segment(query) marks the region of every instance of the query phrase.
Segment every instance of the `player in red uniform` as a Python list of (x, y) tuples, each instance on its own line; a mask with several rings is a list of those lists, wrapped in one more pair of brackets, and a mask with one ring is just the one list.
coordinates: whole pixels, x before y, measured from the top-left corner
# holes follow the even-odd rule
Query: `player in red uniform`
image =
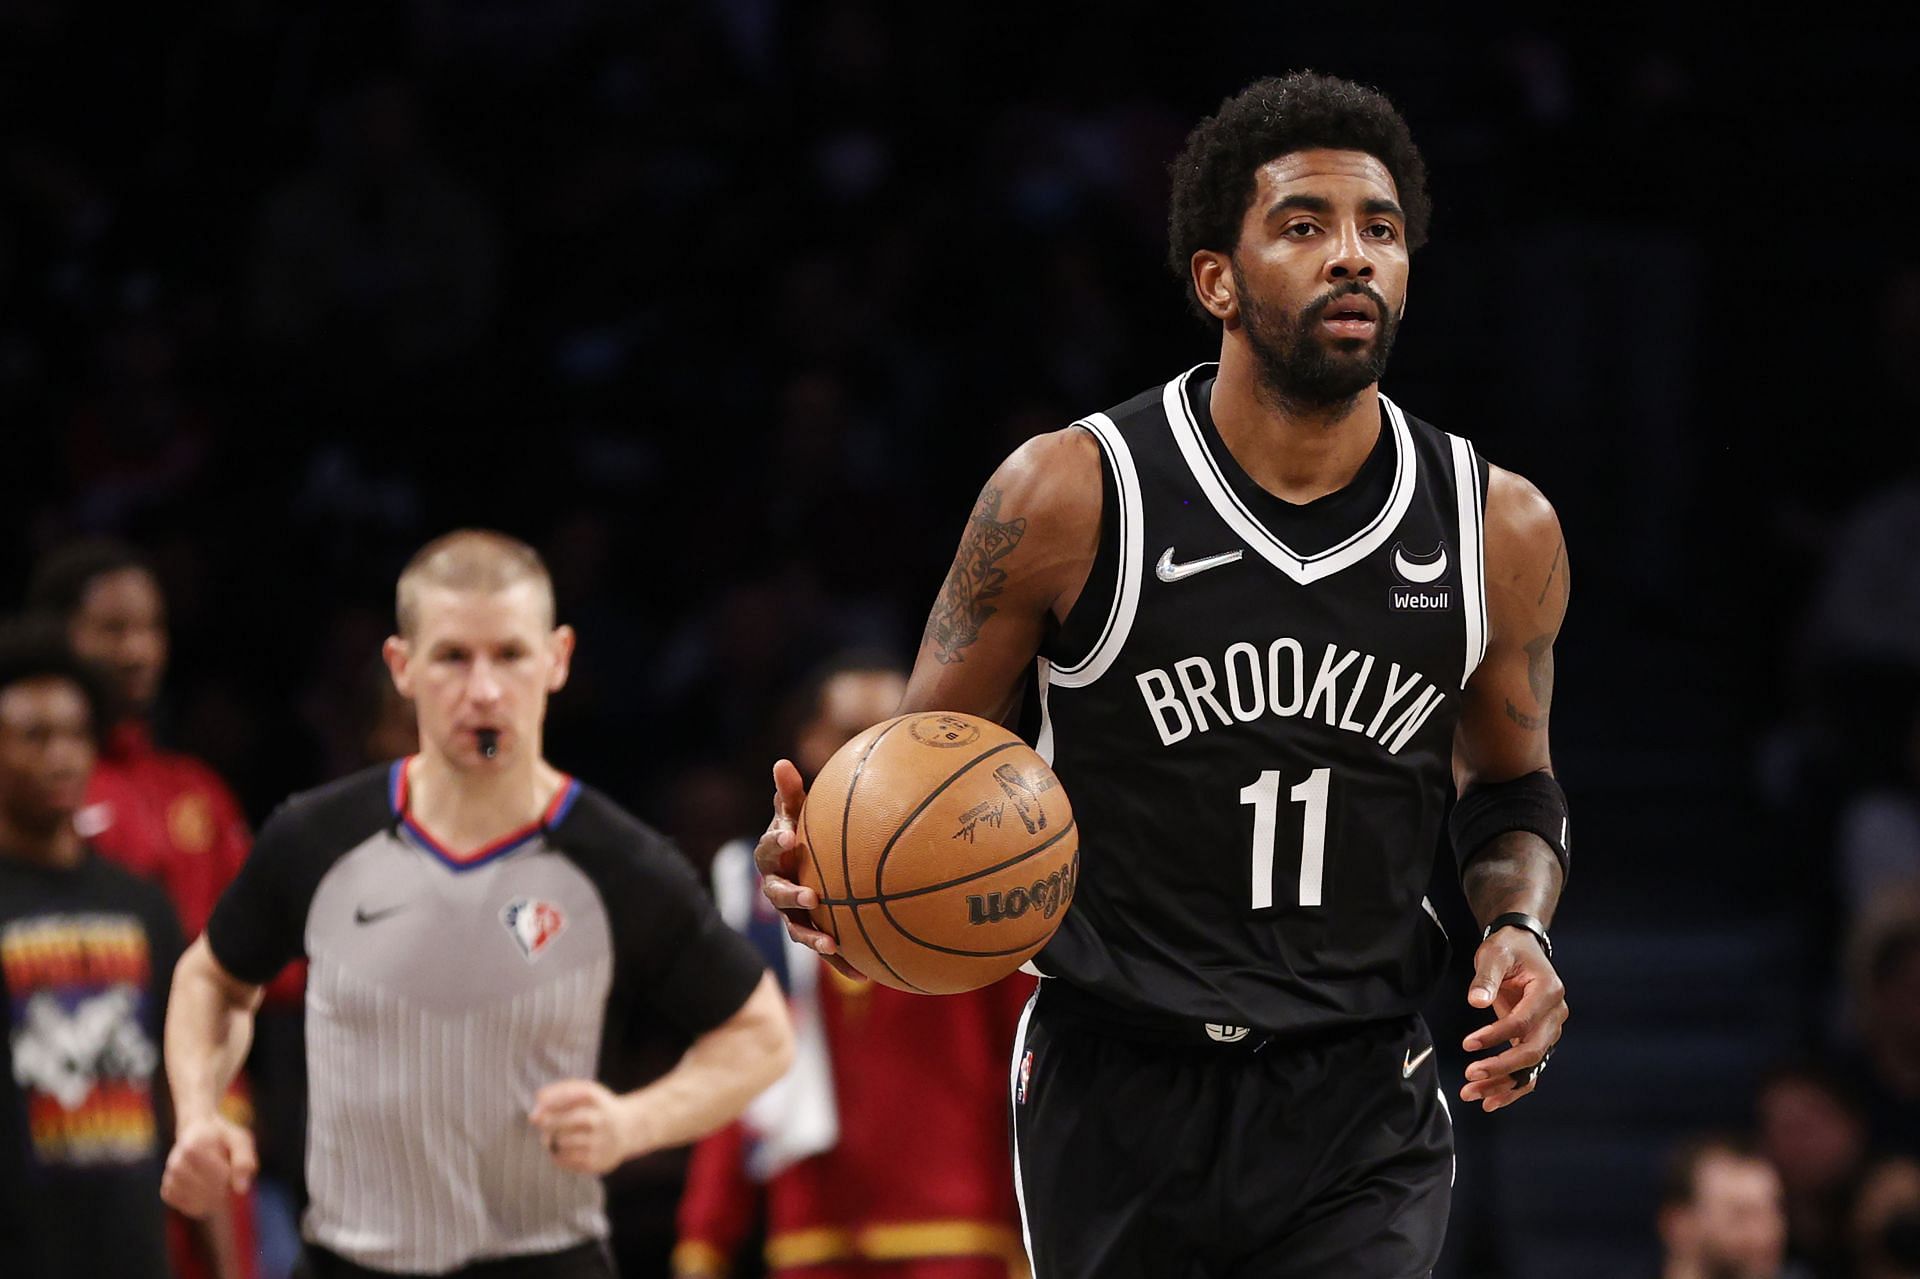
[[(696, 1147), (682, 1204), (674, 1270), (679, 1279), (724, 1276), (751, 1228), (764, 1189), (767, 1267), (783, 1279), (1006, 1279), (1027, 1274), (1014, 1198), (1006, 1121), (1007, 1067), (1015, 1026), (1033, 983), (1023, 975), (970, 994), (932, 999), (845, 977), (785, 936), (784, 924), (760, 892), (749, 841), (738, 841), (715, 857), (715, 886), (722, 913), (761, 948), (789, 991), (799, 1028), (800, 1058), (789, 1075), (750, 1107), (744, 1118)], [(811, 779), (842, 744), (869, 725), (893, 714), (906, 688), (903, 672), (888, 660), (854, 656), (830, 664), (796, 698), (794, 758)]]
[[(186, 938), (199, 936), (218, 897), (237, 872), (250, 847), (250, 832), (238, 802), (220, 777), (198, 759), (157, 747), (149, 723), (165, 671), (168, 653), (164, 597), (154, 572), (135, 549), (115, 542), (90, 539), (53, 552), (36, 569), (29, 591), (29, 607), (61, 620), (75, 653), (105, 674), (117, 701), (117, 720), (106, 733), (76, 826), (94, 851), (166, 889)], [(188, 1278), (250, 1279), (254, 1271), (254, 1207), (251, 1194), (234, 1198), (230, 1231), (216, 1227), (218, 1260), (199, 1256), (183, 1223), (176, 1220), (171, 1231), (177, 1268)], [(298, 1004), (301, 991), (301, 970), (291, 969), (272, 987), (271, 998)], [(249, 1108), (244, 1090), (236, 1089), (228, 1104), (235, 1117), (244, 1120)]]
[(157, 580), (139, 552), (114, 542), (91, 541), (74, 544), (50, 555), (35, 572), (28, 605), (62, 619), (75, 652), (108, 675), (120, 702), (118, 720), (111, 728), (79, 819), (84, 837), (104, 855), (167, 888), (188, 938), (200, 934), (216, 899), (244, 860), (251, 840), (243, 814), (225, 783), (200, 760), (157, 747), (149, 720), (164, 676), (168, 655), (164, 598)]

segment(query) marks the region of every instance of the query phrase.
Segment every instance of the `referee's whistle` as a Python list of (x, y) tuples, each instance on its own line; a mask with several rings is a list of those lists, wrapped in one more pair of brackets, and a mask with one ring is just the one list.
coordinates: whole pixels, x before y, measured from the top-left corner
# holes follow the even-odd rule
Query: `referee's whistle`
[(489, 728), (477, 730), (476, 735), (479, 750), (482, 757), (490, 760), (496, 758), (498, 753), (499, 730)]

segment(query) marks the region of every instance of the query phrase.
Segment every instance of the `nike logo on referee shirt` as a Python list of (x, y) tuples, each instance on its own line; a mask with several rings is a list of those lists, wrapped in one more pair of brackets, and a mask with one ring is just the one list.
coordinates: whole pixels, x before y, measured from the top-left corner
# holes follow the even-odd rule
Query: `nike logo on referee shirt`
[(1172, 583), (1205, 571), (1241, 560), (1244, 551), (1236, 550), (1178, 564), (1173, 561), (1174, 547), (1167, 547), (1155, 566), (1156, 576), (1163, 582)]
[(407, 904), (403, 903), (375, 911), (369, 911), (363, 907), (356, 907), (354, 914), (355, 924), (364, 925), (376, 922), (404, 909)]
[(1403, 1065), (1402, 1069), (1403, 1079), (1411, 1078), (1414, 1073), (1433, 1051), (1433, 1045), (1430, 1045), (1417, 1056), (1412, 1056), (1409, 1048), (1403, 1058)]

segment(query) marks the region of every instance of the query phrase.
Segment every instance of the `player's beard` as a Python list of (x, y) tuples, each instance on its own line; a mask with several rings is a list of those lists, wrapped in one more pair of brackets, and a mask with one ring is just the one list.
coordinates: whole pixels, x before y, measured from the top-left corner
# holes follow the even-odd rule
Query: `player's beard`
[[(1369, 286), (1356, 281), (1336, 286), (1292, 319), (1264, 302), (1249, 289), (1236, 262), (1233, 267), (1244, 335), (1258, 362), (1260, 384), (1283, 405), (1309, 410), (1323, 410), (1345, 405), (1383, 376), (1397, 332), (1397, 321), (1383, 298)], [(1318, 329), (1325, 312), (1339, 299), (1362, 294), (1372, 300), (1378, 312), (1377, 331), (1371, 339), (1334, 339)]]

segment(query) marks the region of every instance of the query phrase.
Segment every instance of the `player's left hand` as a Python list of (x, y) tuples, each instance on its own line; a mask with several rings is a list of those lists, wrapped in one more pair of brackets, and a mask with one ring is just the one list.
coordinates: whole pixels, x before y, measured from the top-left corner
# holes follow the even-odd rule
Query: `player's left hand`
[(1475, 955), (1475, 975), (1467, 998), (1471, 1006), (1492, 1009), (1497, 1020), (1465, 1037), (1463, 1048), (1472, 1053), (1505, 1042), (1506, 1050), (1469, 1064), (1460, 1098), (1468, 1102), (1479, 1101), (1487, 1113), (1503, 1108), (1535, 1090), (1539, 1077), (1534, 1068), (1543, 1063), (1558, 1041), (1569, 1015), (1565, 988), (1536, 938), (1524, 929), (1507, 927), (1495, 932), (1480, 945)]
[(640, 1152), (641, 1144), (628, 1103), (604, 1086), (592, 1080), (567, 1080), (540, 1088), (528, 1120), (538, 1129), (552, 1160), (562, 1169), (588, 1175), (602, 1175)]

